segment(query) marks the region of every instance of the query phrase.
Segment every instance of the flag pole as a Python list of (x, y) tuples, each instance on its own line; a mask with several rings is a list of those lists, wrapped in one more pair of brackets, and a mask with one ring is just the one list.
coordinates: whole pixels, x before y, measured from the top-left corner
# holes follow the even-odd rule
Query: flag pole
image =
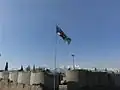
[(55, 44), (54, 57), (54, 70), (55, 68), (54, 72), (55, 70), (54, 77), (54, 90), (56, 90), (56, 73), (55, 75), (56, 71), (56, 64), (57, 52), (57, 35), (56, 33), (55, 40)]

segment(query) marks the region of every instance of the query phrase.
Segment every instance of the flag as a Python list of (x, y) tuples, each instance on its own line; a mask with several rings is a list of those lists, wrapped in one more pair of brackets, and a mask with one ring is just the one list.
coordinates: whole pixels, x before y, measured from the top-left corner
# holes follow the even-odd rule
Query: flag
[(64, 33), (60, 27), (56, 26), (56, 32), (66, 43), (67, 41), (68, 46), (71, 42), (71, 38), (70, 38)]

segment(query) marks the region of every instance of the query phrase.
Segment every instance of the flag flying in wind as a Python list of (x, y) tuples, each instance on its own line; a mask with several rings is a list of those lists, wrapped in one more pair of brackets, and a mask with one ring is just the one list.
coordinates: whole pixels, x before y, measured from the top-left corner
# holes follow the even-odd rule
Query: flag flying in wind
[(56, 32), (61, 38), (62, 36), (62, 38), (66, 43), (67, 41), (68, 46), (71, 42), (71, 38), (70, 38), (64, 33), (60, 27), (56, 26)]

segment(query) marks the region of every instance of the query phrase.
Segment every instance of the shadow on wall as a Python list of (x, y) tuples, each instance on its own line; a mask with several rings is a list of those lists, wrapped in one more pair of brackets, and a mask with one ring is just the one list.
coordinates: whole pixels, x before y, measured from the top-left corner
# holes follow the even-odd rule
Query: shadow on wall
[[(33, 84), (33, 86), (39, 86), (44, 90), (54, 90), (54, 88), (52, 88), (48, 87), (41, 83), (39, 84)], [(59, 90), (57, 87), (55, 90)]]
[(69, 81), (68, 83), (67, 81), (67, 90), (80, 90), (81, 88), (80, 89), (79, 83), (73, 81)]

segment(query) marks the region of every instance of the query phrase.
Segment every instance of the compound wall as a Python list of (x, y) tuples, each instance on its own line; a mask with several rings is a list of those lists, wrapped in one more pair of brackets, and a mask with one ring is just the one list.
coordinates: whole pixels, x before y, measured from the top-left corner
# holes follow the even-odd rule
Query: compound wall
[(18, 77), (17, 82), (21, 84), (24, 84), (29, 85), (30, 83), (30, 77), (31, 73), (29, 72), (21, 71), (23, 72), (18, 72)]
[(0, 79), (8, 79), (9, 77), (9, 72), (7, 71), (2, 71), (4, 72), (0, 72)]
[(13, 72), (9, 72), (9, 80), (15, 83), (17, 83), (18, 76), (18, 72), (16, 71), (11, 71)]

